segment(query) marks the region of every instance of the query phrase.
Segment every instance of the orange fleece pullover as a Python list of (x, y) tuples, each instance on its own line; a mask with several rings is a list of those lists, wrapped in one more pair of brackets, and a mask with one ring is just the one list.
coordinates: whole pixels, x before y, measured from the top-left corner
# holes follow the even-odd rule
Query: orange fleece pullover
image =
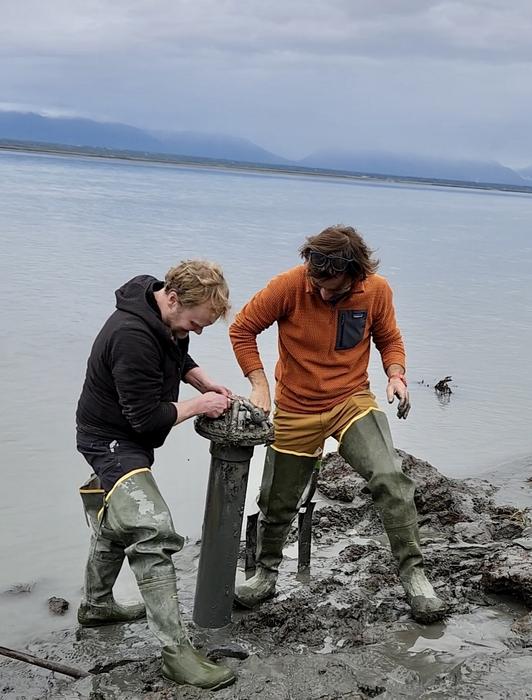
[(386, 279), (376, 274), (354, 285), (349, 295), (334, 304), (324, 301), (308, 279), (304, 265), (300, 265), (275, 277), (245, 305), (237, 315), (229, 331), (237, 361), (245, 375), (256, 369), (263, 369), (257, 345), (256, 336), (277, 321), (278, 327), (278, 345), (279, 357), (275, 370), (276, 387), (275, 402), (283, 410), (296, 413), (318, 413), (326, 411), (355, 393), (369, 387), (368, 370), (371, 338), (381, 355), (384, 370), (394, 363), (406, 368), (404, 345), (396, 322), (391, 289)]

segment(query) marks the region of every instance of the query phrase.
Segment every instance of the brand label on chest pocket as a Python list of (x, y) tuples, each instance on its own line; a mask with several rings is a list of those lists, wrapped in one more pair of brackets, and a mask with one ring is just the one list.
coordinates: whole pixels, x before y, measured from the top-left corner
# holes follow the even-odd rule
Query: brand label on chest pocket
[(364, 335), (367, 316), (367, 311), (349, 310), (339, 310), (337, 321), (337, 332), (335, 349), (340, 350), (349, 349), (354, 347), (360, 342)]

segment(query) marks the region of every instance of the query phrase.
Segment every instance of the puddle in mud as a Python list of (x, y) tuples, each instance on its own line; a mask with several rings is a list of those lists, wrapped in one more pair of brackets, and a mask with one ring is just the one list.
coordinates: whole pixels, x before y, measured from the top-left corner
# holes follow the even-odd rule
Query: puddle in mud
[(417, 626), (397, 631), (387, 647), (386, 653), (402, 665), (415, 671), (423, 681), (427, 681), (461, 663), (469, 657), (502, 653), (508, 650), (506, 642), (511, 634), (511, 628), (516, 616), (526, 614), (526, 609), (517, 605), (512, 613), (502, 608), (478, 608), (469, 614), (453, 616), (444, 623), (438, 623), (428, 626)]

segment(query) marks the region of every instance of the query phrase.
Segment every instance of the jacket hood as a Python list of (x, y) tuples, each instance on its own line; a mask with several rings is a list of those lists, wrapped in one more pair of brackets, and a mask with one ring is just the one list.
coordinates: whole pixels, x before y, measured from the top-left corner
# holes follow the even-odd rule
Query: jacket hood
[(148, 294), (161, 289), (164, 285), (164, 283), (149, 275), (141, 275), (130, 280), (123, 285), (115, 292), (117, 309), (134, 315), (140, 318), (158, 335), (173, 343), (171, 334), (169, 328), (163, 323), (159, 313), (150, 303)]

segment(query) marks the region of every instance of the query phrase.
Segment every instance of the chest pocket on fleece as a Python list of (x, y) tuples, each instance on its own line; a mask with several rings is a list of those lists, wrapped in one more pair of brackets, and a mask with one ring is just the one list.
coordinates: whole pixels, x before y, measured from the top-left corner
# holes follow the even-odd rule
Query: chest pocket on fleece
[(340, 350), (349, 349), (354, 347), (360, 342), (363, 337), (366, 323), (367, 315), (367, 311), (347, 310), (338, 310), (337, 327), (337, 332), (335, 349)]

